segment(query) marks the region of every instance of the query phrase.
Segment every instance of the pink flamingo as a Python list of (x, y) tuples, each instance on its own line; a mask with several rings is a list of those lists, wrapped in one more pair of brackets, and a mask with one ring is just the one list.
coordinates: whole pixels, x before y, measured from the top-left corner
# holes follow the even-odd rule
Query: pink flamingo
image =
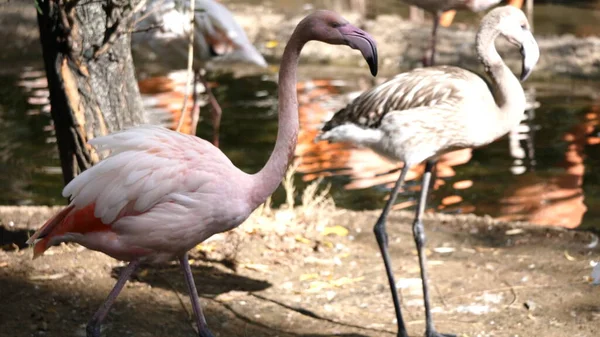
[(251, 175), (241, 171), (217, 148), (207, 141), (156, 126), (140, 126), (91, 140), (90, 144), (101, 150), (111, 150), (109, 156), (71, 181), (63, 190), (63, 195), (72, 197), (71, 203), (48, 221), (30, 238), (29, 243), (35, 242), (34, 258), (41, 255), (49, 246), (62, 242), (74, 242), (121, 260), (130, 261), (105, 301), (87, 324), (87, 337), (100, 337), (100, 326), (127, 280), (142, 261), (164, 261), (177, 256), (185, 276), (200, 337), (212, 337), (201, 308), (188, 260), (188, 251), (214, 234), (230, 230), (242, 223), (256, 207), (265, 201), (279, 185), (296, 146), (299, 123), (296, 90), (296, 72), (300, 52), (306, 42), (316, 40), (331, 44), (344, 45), (360, 50), (374, 76), (377, 72), (377, 57), (376, 44), (370, 35), (352, 25), (336, 13), (329, 11), (318, 11), (303, 19), (297, 26), (289, 40), (282, 57), (279, 78), (279, 128), (274, 149), (266, 164), (258, 173)]

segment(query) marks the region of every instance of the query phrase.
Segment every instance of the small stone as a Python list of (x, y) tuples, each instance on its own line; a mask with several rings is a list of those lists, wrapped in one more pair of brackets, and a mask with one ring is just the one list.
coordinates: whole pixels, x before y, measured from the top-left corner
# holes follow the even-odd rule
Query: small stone
[(534, 302), (530, 300), (526, 300), (528, 301), (524, 302), (524, 307), (530, 311), (534, 311), (537, 307), (537, 304)]

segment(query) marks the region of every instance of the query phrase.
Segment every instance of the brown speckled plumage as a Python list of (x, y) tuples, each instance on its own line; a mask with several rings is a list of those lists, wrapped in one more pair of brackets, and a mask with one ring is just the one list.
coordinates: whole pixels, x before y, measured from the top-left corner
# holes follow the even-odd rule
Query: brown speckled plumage
[(478, 76), (459, 68), (450, 66), (437, 66), (439, 67), (420, 68), (397, 75), (386, 82), (367, 91), (334, 115), (332, 119), (323, 126), (322, 131), (327, 131), (337, 126), (350, 122), (366, 128), (375, 128), (379, 127), (383, 118), (388, 112), (406, 110), (423, 107), (441, 108), (445, 106), (455, 106), (464, 99), (462, 90), (464, 86), (468, 86), (470, 81), (482, 81)]

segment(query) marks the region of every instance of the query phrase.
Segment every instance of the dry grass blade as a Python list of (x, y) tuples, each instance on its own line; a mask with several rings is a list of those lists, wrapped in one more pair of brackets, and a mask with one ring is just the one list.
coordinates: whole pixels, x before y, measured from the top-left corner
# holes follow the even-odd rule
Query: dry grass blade
[(319, 177), (319, 178), (307, 186), (303, 192), (302, 197), (302, 204), (304, 213), (308, 214), (326, 204), (328, 204), (333, 201), (329, 195), (331, 184), (327, 184), (327, 186), (319, 192), (319, 186), (323, 179), (323, 177)]
[(292, 165), (289, 166), (283, 179), (282, 184), (286, 194), (286, 205), (288, 210), (293, 210), (295, 205), (295, 194), (296, 190), (294, 182), (294, 176), (298, 168), (301, 161), (295, 160)]

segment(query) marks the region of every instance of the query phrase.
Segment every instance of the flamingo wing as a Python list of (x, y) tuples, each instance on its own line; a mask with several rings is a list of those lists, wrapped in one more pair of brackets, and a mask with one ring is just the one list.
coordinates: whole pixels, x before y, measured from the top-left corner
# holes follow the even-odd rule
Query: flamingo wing
[(483, 81), (478, 76), (461, 68), (447, 66), (420, 68), (396, 76), (386, 82), (363, 93), (344, 108), (340, 110), (323, 126), (322, 132), (328, 131), (340, 125), (351, 123), (364, 128), (378, 128), (383, 118), (389, 113), (423, 107), (430, 107), (437, 106), (443, 108), (447, 106), (456, 106), (461, 101), (465, 99), (465, 93), (469, 92), (473, 81)]
[(197, 137), (183, 134), (156, 126), (140, 126), (94, 139), (88, 142), (100, 151), (109, 150), (109, 156), (71, 181), (63, 190), (63, 196), (70, 197), (76, 210), (94, 204), (94, 216), (101, 219), (104, 224), (111, 224), (124, 211), (135, 213), (143, 213), (158, 203), (163, 197), (175, 192), (198, 191), (205, 183), (212, 181), (223, 165), (230, 168), (234, 167), (230, 160), (211, 144)]
[(112, 233), (111, 224), (130, 215), (141, 215), (161, 203), (180, 200), (184, 203), (192, 201), (185, 195), (192, 193), (212, 193), (212, 186), (219, 183), (219, 175), (228, 170), (237, 170), (228, 158), (210, 143), (197, 137), (174, 132), (162, 127), (149, 125), (136, 127), (91, 140), (89, 143), (101, 151), (110, 151), (109, 155), (103, 160), (73, 179), (63, 190), (63, 196), (73, 199), (68, 206), (45, 223), (30, 239), (27, 243), (35, 243), (34, 256), (39, 256), (52, 244), (70, 239), (69, 234), (75, 233), (82, 234), (97, 232)]

